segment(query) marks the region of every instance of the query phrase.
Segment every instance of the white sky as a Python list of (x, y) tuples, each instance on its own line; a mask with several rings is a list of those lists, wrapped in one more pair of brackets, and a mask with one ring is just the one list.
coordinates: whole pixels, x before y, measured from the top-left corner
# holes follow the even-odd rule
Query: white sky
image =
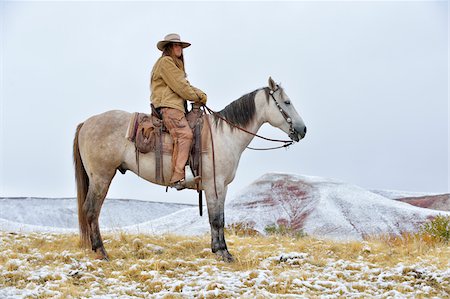
[[(75, 192), (72, 158), (72, 144), (76, 125), (90, 116), (109, 110), (149, 111), (149, 76), (152, 65), (160, 55), (155, 44), (168, 33), (177, 32), (193, 45), (184, 52), (190, 82), (208, 93), (208, 106), (217, 110), (244, 94), (266, 85), (269, 75), (282, 84), (308, 127), (306, 139), (286, 150), (264, 152), (244, 151), (236, 177), (229, 190), (230, 197), (266, 172), (275, 171), (329, 177), (353, 183), (369, 189), (389, 189), (430, 192), (449, 192), (448, 1), (409, 2), (195, 2), (13, 2), (0, 2), (1, 49), (0, 138), (0, 196), (73, 197)], [(196, 192), (165, 192), (165, 188), (150, 184), (130, 172), (124, 176), (118, 173), (107, 197), (196, 203)], [(285, 134), (266, 125), (260, 134), (285, 139)], [(273, 145), (258, 141), (253, 146)]]

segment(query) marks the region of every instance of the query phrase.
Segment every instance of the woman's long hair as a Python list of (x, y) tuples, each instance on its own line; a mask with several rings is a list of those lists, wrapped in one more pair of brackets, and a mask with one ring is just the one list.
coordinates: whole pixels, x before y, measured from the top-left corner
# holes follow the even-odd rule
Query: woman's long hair
[(179, 58), (174, 54), (173, 47), (173, 43), (168, 43), (164, 48), (162, 55), (163, 56), (170, 56), (174, 61), (178, 68), (179, 68), (185, 72), (185, 76), (186, 75), (184, 63), (184, 59), (183, 52)]

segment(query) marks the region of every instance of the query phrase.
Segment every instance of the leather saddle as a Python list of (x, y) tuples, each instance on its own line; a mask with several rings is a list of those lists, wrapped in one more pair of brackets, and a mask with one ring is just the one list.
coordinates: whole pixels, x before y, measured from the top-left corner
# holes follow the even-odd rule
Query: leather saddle
[[(139, 174), (139, 153), (145, 154), (151, 152), (155, 152), (155, 168), (156, 180), (160, 183), (167, 186), (168, 182), (165, 181), (162, 173), (163, 165), (163, 154), (172, 154), (173, 150), (173, 141), (168, 131), (164, 125), (160, 113), (152, 106), (152, 114), (148, 114), (136, 112), (132, 115), (128, 128), (126, 138), (135, 143), (136, 156), (138, 167), (138, 176)], [(193, 142), (191, 147), (190, 156), (187, 163), (192, 171), (193, 176), (201, 176), (201, 155), (203, 150), (202, 145), (203, 111), (198, 107), (194, 106), (190, 112), (185, 116), (193, 132)]]

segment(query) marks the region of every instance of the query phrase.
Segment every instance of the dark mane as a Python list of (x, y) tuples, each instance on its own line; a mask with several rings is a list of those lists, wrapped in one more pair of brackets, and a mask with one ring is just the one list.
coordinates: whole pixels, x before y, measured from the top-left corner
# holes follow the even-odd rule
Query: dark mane
[[(253, 119), (255, 115), (256, 110), (255, 101), (255, 96), (259, 91), (264, 90), (268, 96), (268, 88), (262, 88), (254, 91), (250, 93), (244, 95), (238, 99), (229, 104), (225, 108), (218, 112), (219, 114), (233, 124), (245, 128)], [(221, 125), (224, 121), (217, 117), (216, 116), (215, 121), (216, 125)]]

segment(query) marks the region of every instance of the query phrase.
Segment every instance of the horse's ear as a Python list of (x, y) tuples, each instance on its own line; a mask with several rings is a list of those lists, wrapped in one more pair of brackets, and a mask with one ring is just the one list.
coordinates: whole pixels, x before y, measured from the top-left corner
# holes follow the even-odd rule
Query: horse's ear
[(269, 82), (269, 88), (274, 91), (275, 89), (276, 91), (277, 85), (273, 79), (271, 78), (273, 77), (269, 77), (268, 84)]

